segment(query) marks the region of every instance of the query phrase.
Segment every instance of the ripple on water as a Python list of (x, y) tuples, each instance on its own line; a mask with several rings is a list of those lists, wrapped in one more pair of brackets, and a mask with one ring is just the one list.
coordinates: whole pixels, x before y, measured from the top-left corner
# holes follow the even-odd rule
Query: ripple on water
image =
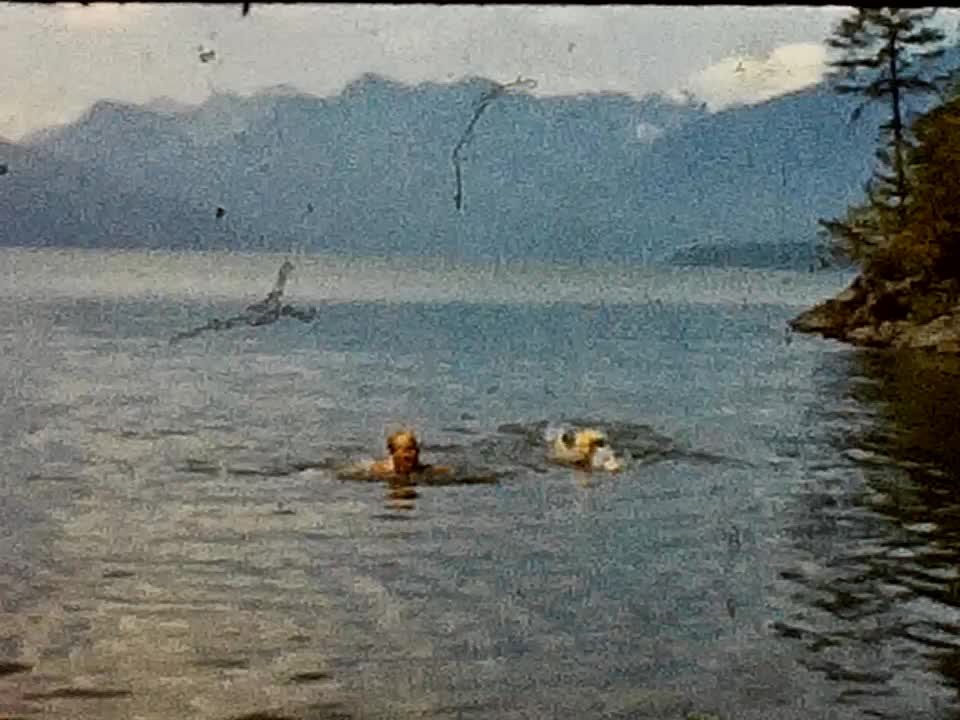
[(60, 687), (49, 691), (33, 693), (24, 693), (23, 698), (27, 700), (77, 699), (82, 700), (89, 700), (125, 698), (133, 694), (130, 690), (106, 688)]
[(29, 664), (15, 661), (8, 661), (0, 660), (0, 677), (21, 673), (32, 671), (33, 666)]
[[(58, 441), (81, 462), (89, 451), (136, 467), (137, 479), (101, 464), (81, 473), (72, 461), (36, 473), (76, 475), (95, 497), (52, 517), (61, 569), (47, 580), (48, 605), (39, 605), (18, 631), (26, 651), (3, 651), (43, 670), (11, 672), (4, 682), (72, 718), (117, 717), (265, 720), (352, 717), (350, 707), (324, 701), (337, 694), (359, 698), (370, 712), (358, 716), (515, 718), (526, 717), (680, 717), (705, 703), (720, 717), (791, 717), (785, 707), (805, 697), (813, 714), (836, 709), (818, 677), (837, 684), (851, 711), (899, 708), (890, 677), (909, 643), (944, 652), (956, 631), (947, 623), (905, 625), (895, 648), (871, 655), (871, 642), (897, 634), (897, 605), (916, 619), (923, 610), (906, 602), (918, 590), (898, 581), (932, 559), (927, 548), (911, 546), (914, 557), (895, 557), (878, 517), (857, 514), (858, 497), (846, 491), (886, 465), (826, 451), (821, 443), (792, 455), (761, 446), (742, 457), (776, 459), (760, 469), (656, 431), (653, 425), (579, 418), (604, 430), (641, 470), (587, 484), (545, 463), (541, 420), (483, 428), (482, 422), (518, 399), (511, 376), (449, 383), (473, 405), (438, 410), (423, 426), (443, 429), (427, 460), (462, 463), (466, 479), (488, 473), (500, 482), (491, 488), (417, 487), (415, 493), (391, 498), (386, 487), (336, 482), (335, 469), (353, 455), (379, 454), (380, 448), (310, 436), (310, 428), (350, 423), (350, 439), (367, 430), (368, 415), (334, 407), (354, 400), (357, 375), (305, 373), (312, 385), (331, 384), (314, 409), (285, 388), (301, 360), (279, 363), (277, 352), (256, 341), (253, 351), (240, 342), (230, 348), (244, 358), (213, 372), (225, 359), (215, 353), (171, 356), (176, 372), (155, 356), (119, 370), (194, 389), (166, 399), (124, 381), (116, 398), (153, 397), (154, 425), (131, 414), (104, 421), (109, 402), (84, 409), (101, 427), (119, 426), (94, 443), (80, 420), (36, 438), (38, 454)], [(835, 468), (834, 487), (819, 496), (777, 489), (809, 477), (800, 465), (822, 451)], [(783, 568), (781, 625), (764, 631), (765, 574)], [(408, 383), (388, 386), (410, 404), (422, 401), (417, 374), (439, 366), (402, 352)], [(82, 686), (82, 677), (100, 677), (94, 688), (131, 693), (121, 697), (55, 698), (53, 694)], [(736, 409), (729, 392), (686, 402), (663, 383), (650, 404), (710, 402)], [(929, 570), (909, 580), (944, 594), (951, 579)], [(942, 528), (925, 531), (919, 515), (904, 524), (903, 533), (943, 540)], [(792, 660), (805, 653), (825, 659), (810, 672)], [(355, 373), (356, 357), (346, 351), (335, 374)], [(79, 387), (78, 402), (109, 389), (89, 383)], [(372, 405), (389, 384), (367, 383)], [(770, 656), (787, 641), (798, 643), (781, 660)], [(386, 363), (372, 354), (366, 373), (379, 372)], [(72, 481), (46, 481), (51, 496)], [(311, 364), (337, 348), (303, 354)], [(736, 431), (741, 418), (736, 412), (721, 420)], [(545, 405), (529, 405), (534, 418), (551, 412)], [(850, 409), (846, 424), (871, 419)], [(885, 607), (868, 596), (874, 590), (892, 602)], [(98, 358), (93, 347), (74, 372)], [(767, 406), (746, 414), (775, 417)], [(685, 317), (683, 332), (702, 330)], [(655, 410), (637, 405), (637, 418)], [(743, 657), (759, 647), (752, 666)]]

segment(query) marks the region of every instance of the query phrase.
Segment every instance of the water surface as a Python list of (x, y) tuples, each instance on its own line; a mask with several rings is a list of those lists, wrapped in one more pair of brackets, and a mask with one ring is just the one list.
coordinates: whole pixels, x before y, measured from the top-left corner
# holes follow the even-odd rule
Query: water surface
[[(956, 400), (956, 371), (943, 363), (864, 352), (784, 332), (791, 315), (844, 286), (848, 276), (730, 270), (483, 264), (466, 266), (443, 260), (297, 258), (286, 299), (320, 308), (319, 320), (213, 332), (170, 347), (170, 335), (260, 300), (273, 283), (279, 257), (3, 250), (0, 389), (0, 713), (18, 717), (111, 718), (324, 718), (672, 718), (696, 711), (740, 718), (955, 717), (957, 665)], [(403, 422), (421, 429), (427, 460), (454, 464), (461, 478), (494, 477), (498, 482), (407, 488), (337, 479), (337, 466), (380, 454), (386, 430)], [(629, 459), (625, 473), (587, 476), (545, 463), (539, 439), (546, 422), (578, 421), (601, 425)]]

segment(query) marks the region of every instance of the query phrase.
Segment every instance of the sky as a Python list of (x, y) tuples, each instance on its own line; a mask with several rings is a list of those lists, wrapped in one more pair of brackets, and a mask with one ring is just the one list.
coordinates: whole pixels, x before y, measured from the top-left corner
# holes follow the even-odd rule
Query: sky
[[(255, 5), (244, 18), (239, 5), (100, 3), (90, 5), (22, 3), (0, 6), (0, 70), (4, 89), (0, 99), (0, 136), (14, 141), (37, 129), (72, 121), (101, 98), (144, 104), (159, 100), (167, 106), (200, 103), (213, 92), (252, 93), (282, 84), (314, 95), (332, 95), (364, 73), (377, 73), (405, 83), (448, 82), (475, 75), (506, 83), (520, 75), (537, 81), (537, 94), (554, 95), (609, 91), (640, 97), (656, 91), (677, 97), (687, 91), (706, 102), (711, 109), (760, 101), (820, 81), (828, 59), (824, 40), (849, 7), (729, 6), (427, 5), (347, 4)], [(211, 49), (213, 59), (202, 63), (200, 54)]]

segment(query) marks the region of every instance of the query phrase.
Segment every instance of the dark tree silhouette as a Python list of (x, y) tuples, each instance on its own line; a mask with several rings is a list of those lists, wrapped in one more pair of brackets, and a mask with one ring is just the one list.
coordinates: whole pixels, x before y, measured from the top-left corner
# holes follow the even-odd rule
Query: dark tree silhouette
[(883, 242), (883, 235), (903, 224), (910, 190), (910, 181), (906, 166), (906, 156), (910, 146), (907, 100), (909, 95), (940, 94), (946, 76), (929, 73), (929, 61), (943, 54), (944, 33), (931, 25), (937, 8), (856, 7), (851, 15), (841, 20), (826, 43), (841, 54), (828, 64), (833, 68), (829, 76), (837, 93), (861, 95), (865, 100), (852, 112), (851, 121), (857, 121), (867, 104), (875, 102), (889, 104), (889, 120), (881, 125), (882, 142), (877, 151), (878, 166), (866, 187), (867, 208), (854, 209), (846, 219), (820, 220), (823, 226), (856, 260), (868, 256)]

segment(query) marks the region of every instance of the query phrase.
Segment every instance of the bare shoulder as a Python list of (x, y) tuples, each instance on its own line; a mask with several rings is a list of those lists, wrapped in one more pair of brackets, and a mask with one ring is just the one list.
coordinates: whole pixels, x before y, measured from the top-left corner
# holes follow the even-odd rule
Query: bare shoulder
[(374, 470), (374, 462), (368, 460), (337, 467), (335, 473), (338, 478), (345, 480), (368, 480), (380, 477), (380, 473)]
[(370, 472), (379, 475), (393, 475), (393, 464), (391, 459), (384, 459), (373, 463), (370, 467)]
[(428, 465), (423, 468), (423, 472), (424, 472), (432, 476), (446, 476), (452, 474), (452, 467), (441, 465)]

